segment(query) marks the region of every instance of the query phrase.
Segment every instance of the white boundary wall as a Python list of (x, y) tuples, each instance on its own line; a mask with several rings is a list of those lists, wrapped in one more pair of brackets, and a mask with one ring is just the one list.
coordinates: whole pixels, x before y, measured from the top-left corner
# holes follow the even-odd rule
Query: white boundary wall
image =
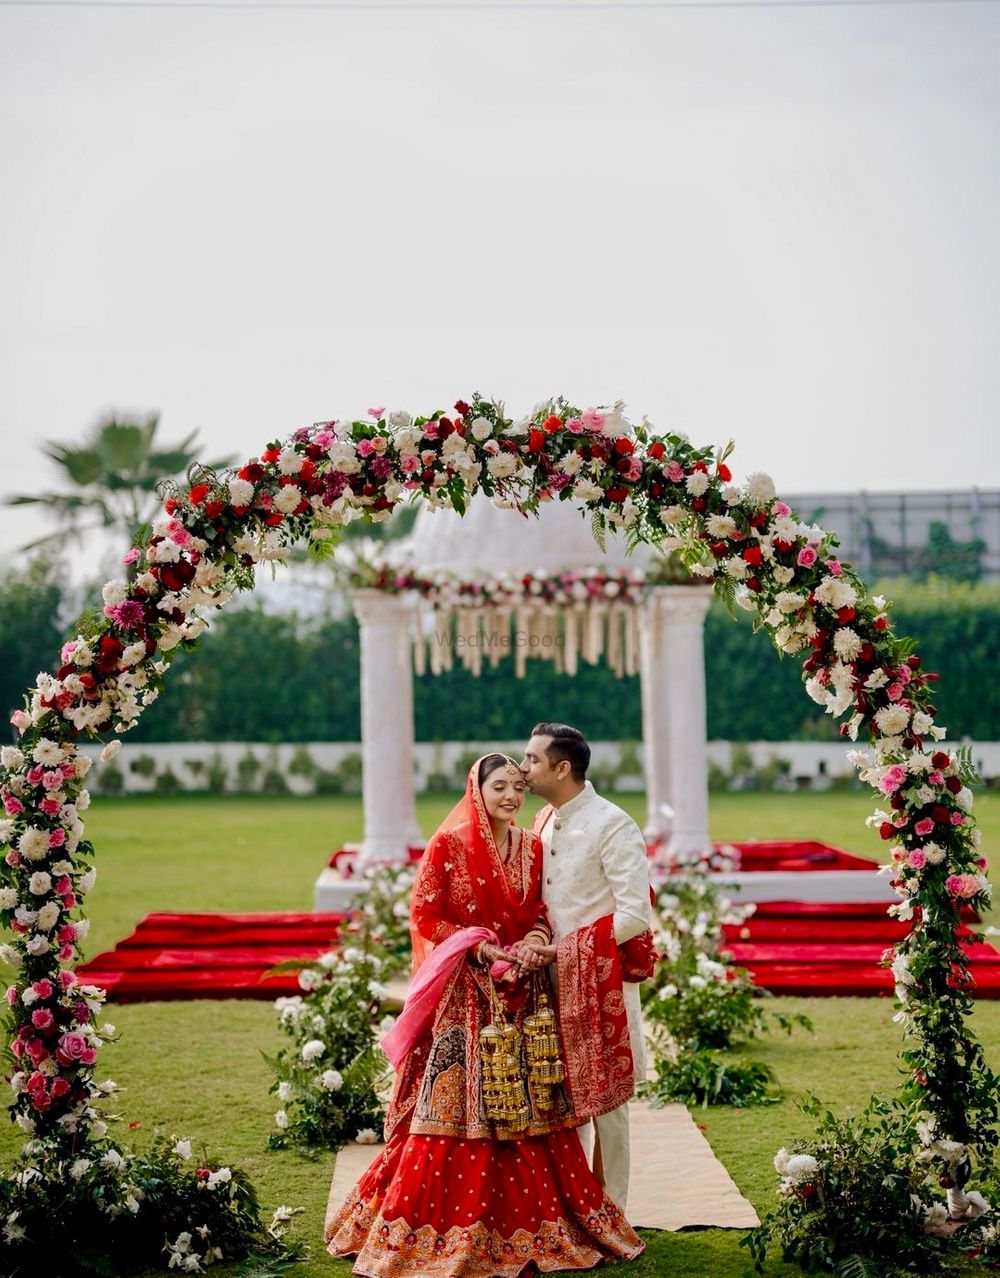
[[(149, 792), (155, 788), (155, 779), (133, 772), (130, 765), (143, 755), (153, 758), (157, 775), (170, 768), (184, 789), (205, 789), (204, 776), (199, 777), (186, 765), (197, 760), (207, 767), (218, 754), (231, 777), (228, 789), (233, 789), (237, 763), (249, 750), (261, 764), (260, 773), (274, 765), (285, 777), (291, 793), (309, 793), (313, 789), (311, 780), (288, 774), (288, 767), (297, 750), (306, 749), (315, 765), (326, 771), (336, 771), (345, 756), (361, 756), (361, 743), (304, 743), (300, 744), (234, 743), (235, 742), (124, 743), (115, 763), (124, 775), (124, 788), (127, 793)], [(789, 777), (815, 780), (849, 778), (854, 772), (845, 755), (851, 746), (837, 743), (787, 742), (751, 742), (746, 745), (756, 766), (766, 765), (773, 757), (789, 761)], [(424, 790), (429, 773), (437, 771), (452, 777), (458, 759), (470, 753), (481, 754), (500, 748), (518, 758), (524, 742), (421, 742), (414, 745), (415, 789)], [(972, 743), (972, 755), (981, 776), (988, 780), (1000, 779), (1000, 742)], [(621, 753), (620, 742), (591, 742), (593, 767), (617, 767)], [(729, 772), (733, 745), (726, 741), (712, 741), (707, 746), (709, 760)], [(642, 790), (641, 776), (619, 779), (619, 789)], [(82, 750), (96, 759), (101, 749), (97, 745), (83, 745)], [(99, 766), (91, 774), (96, 792), (100, 790)], [(641, 762), (643, 746), (638, 742), (637, 751)]]

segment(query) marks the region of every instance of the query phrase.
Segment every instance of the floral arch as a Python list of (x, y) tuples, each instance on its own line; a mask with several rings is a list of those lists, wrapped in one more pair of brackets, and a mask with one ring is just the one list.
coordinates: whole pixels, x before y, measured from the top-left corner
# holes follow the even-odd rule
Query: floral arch
[(21, 738), (0, 757), (0, 920), (14, 935), (0, 955), (17, 973), (7, 991), (12, 1119), (30, 1136), (37, 1158), (99, 1151), (106, 1138), (105, 1096), (93, 1073), (105, 1032), (101, 1024), (102, 991), (79, 985), (73, 967), (88, 924), (76, 914), (94, 883), (93, 846), (83, 838), (88, 760), (77, 747), (81, 738), (126, 732), (160, 693), (177, 648), (193, 646), (208, 624), (203, 614), (253, 586), (256, 566), (282, 560), (293, 543), (305, 540), (318, 558), (333, 553), (341, 527), (358, 517), (380, 522), (412, 494), (463, 513), (470, 494), (479, 489), (496, 502), (531, 514), (545, 500), (573, 501), (590, 520), (599, 544), (607, 528), (674, 551), (725, 600), (747, 609), (781, 652), (801, 656), (806, 691), (833, 716), (849, 715), (840, 732), (864, 743), (851, 758), (882, 805), (868, 820), (888, 846), (892, 884), (900, 898), (890, 911), (913, 926), (890, 956), (905, 1039), (903, 1097), (934, 1119), (933, 1157), (959, 1187), (967, 1181), (973, 1159), (989, 1156), (997, 1113), (997, 1085), (965, 1023), (971, 1008), (967, 962), (955, 934), (961, 906), (985, 907), (990, 892), (972, 811), (972, 771), (965, 755), (945, 747), (932, 702), (932, 680), (909, 641), (893, 633), (888, 604), (837, 558), (837, 537), (798, 518), (761, 473), (734, 484), (724, 450), (694, 447), (684, 436), (630, 423), (621, 407), (580, 411), (559, 398), (545, 402), (519, 422), (505, 416), (502, 406), (477, 397), (426, 417), (371, 408), (367, 420), (320, 422), (270, 446), (242, 467), (218, 474), (197, 468), (165, 502), (163, 515), (125, 558), (128, 574), (105, 585), (103, 613), (82, 619), (53, 673), (43, 673), (12, 721)]

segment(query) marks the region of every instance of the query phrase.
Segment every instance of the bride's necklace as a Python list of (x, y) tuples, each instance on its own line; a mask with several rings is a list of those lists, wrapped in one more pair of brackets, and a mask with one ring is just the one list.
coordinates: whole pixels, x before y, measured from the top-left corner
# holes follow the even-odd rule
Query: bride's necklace
[(502, 863), (505, 865), (509, 864), (513, 849), (513, 842), (510, 828), (509, 827), (504, 840), (498, 847), (498, 852)]

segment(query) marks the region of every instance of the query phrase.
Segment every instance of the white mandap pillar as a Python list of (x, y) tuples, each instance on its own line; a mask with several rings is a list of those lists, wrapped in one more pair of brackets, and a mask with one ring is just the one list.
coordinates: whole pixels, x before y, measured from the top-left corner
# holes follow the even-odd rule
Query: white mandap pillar
[(408, 846), (423, 842), (415, 811), (413, 764), (414, 751), (413, 692), (407, 605), (402, 598), (371, 589), (352, 590), (351, 599), (360, 628), (360, 661), (364, 836), (359, 859), (360, 866), (376, 861), (406, 861)]
[(666, 586), (656, 589), (662, 650), (657, 664), (663, 675), (670, 803), (674, 811), (668, 853), (680, 859), (709, 851), (706, 689), (704, 654), (704, 621), (713, 594), (711, 587), (689, 586)]
[(647, 799), (647, 812), (643, 832), (648, 839), (668, 838), (672, 828), (671, 807), (666, 669), (668, 658), (663, 638), (664, 632), (658, 596), (663, 587), (652, 587), (639, 608), (638, 619), (644, 779)]

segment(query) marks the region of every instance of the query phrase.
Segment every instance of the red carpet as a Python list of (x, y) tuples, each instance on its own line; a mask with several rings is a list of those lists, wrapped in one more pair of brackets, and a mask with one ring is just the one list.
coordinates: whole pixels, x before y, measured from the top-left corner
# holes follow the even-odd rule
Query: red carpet
[[(291, 958), (310, 958), (330, 948), (345, 917), (329, 913), (149, 914), (131, 935), (78, 970), (82, 978), (105, 989), (116, 1002), (198, 998), (272, 998), (299, 992), (295, 973), (262, 979), (267, 969)], [(761, 903), (743, 926), (725, 928), (726, 948), (736, 963), (752, 971), (758, 985), (776, 994), (835, 996), (892, 994), (892, 973), (877, 966), (884, 951), (905, 934), (908, 926), (887, 916), (884, 902), (844, 903), (793, 901)], [(771, 841), (726, 845), (739, 851), (739, 869), (746, 871), (876, 870), (875, 863), (817, 842)], [(990, 944), (966, 945), (976, 997), (1000, 998), (1000, 952)]]
[(80, 978), (107, 990), (109, 999), (118, 1002), (203, 998), (250, 998), (271, 999), (300, 992), (295, 972), (264, 978), (264, 973), (271, 967), (293, 958), (311, 958), (331, 948), (345, 915), (285, 912), (249, 914), (187, 914), (151, 913), (141, 920), (133, 933), (77, 970)]

